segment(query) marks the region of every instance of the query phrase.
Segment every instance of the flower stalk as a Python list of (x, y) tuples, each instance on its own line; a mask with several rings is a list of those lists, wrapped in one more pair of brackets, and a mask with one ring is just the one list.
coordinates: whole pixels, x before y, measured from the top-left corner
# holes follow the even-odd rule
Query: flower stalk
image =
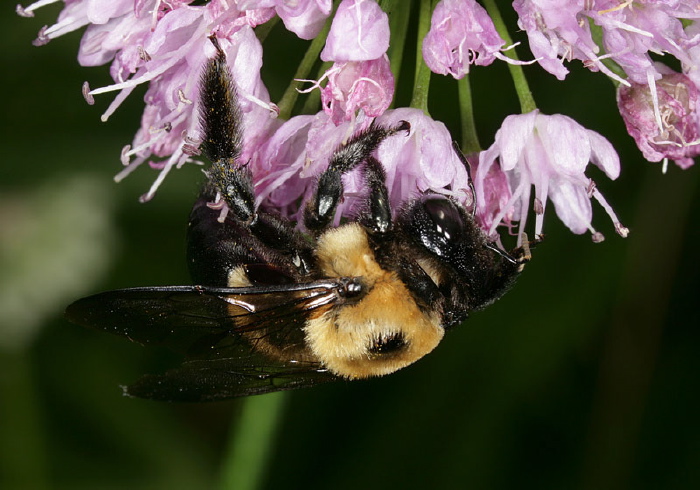
[(265, 471), (273, 453), (273, 447), (279, 425), (283, 416), (285, 403), (287, 397), (285, 393), (274, 393), (269, 395), (250, 397), (244, 401), (238, 422), (230, 432), (231, 437), (222, 464), (220, 486), (220, 490), (253, 490), (262, 486)]
[(457, 81), (459, 102), (461, 129), (461, 148), (465, 154), (477, 153), (482, 150), (477, 136), (476, 124), (473, 108), (471, 87), (469, 81), (469, 75)]
[[(536, 109), (537, 107), (533, 96), (521, 65), (517, 64), (509, 63), (508, 68), (511, 75), (516, 93), (520, 103), (521, 113), (525, 114)], [(515, 60), (519, 60), (507, 27), (504, 22), (495, 0), (483, 0), (483, 4), (491, 17), (498, 33), (510, 48), (504, 51)]]
[(332, 17), (329, 17), (324, 24), (323, 28), (319, 33), (311, 42), (298, 66), (293, 78), (284, 93), (278, 105), (280, 111), (279, 117), (285, 121), (291, 117), (293, 108), (299, 96), (302, 80), (308, 79), (311, 71), (318, 59), (319, 54), (324, 46), (331, 27)]
[(429, 114), (428, 107), (428, 99), (431, 71), (426, 64), (422, 55), (422, 44), (424, 39), (430, 28), (430, 21), (433, 4), (431, 0), (420, 0), (419, 7), (419, 15), (417, 32), (418, 36), (417, 56), (415, 66), (416, 66), (412, 99), (410, 103), (410, 107), (421, 109), (425, 114)]

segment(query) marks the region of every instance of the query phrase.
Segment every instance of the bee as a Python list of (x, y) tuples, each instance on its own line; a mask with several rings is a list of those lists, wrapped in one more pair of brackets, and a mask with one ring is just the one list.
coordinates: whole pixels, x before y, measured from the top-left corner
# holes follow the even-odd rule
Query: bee
[[(464, 321), (470, 312), (482, 309), (503, 295), (515, 280), (530, 257), (528, 242), (507, 254), (486, 238), (470, 211), (451, 197), (429, 192), (407, 202), (393, 215), (381, 163), (371, 154), (386, 139), (411, 130), (407, 121), (388, 128), (375, 124), (353, 136), (334, 152), (325, 171), (319, 175), (313, 197), (306, 203), (301, 217), (305, 232), (289, 220), (256, 207), (251, 169), (239, 163), (242, 134), (235, 87), (220, 45), (212, 38), (218, 53), (208, 61), (201, 76), (200, 121), (204, 137), (200, 148), (211, 162), (207, 180), (190, 214), (187, 239), (188, 264), (195, 286), (142, 287), (105, 292), (78, 300), (67, 308), (67, 318), (75, 323), (112, 333), (145, 345), (163, 345), (185, 356), (180, 365), (162, 374), (148, 374), (123, 389), (126, 395), (167, 401), (211, 401), (311, 386), (335, 380), (349, 380), (388, 375), (422, 358), (437, 346), (447, 329)], [(342, 175), (360, 168), (369, 192), (365, 209), (356, 219), (333, 227), (336, 208), (343, 196)], [(225, 218), (210, 204), (222, 198), (229, 209)]]

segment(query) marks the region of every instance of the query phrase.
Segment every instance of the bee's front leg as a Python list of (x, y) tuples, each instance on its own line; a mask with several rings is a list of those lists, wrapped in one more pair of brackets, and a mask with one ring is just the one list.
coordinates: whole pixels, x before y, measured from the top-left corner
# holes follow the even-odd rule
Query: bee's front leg
[[(328, 167), (319, 177), (316, 192), (305, 208), (303, 217), (306, 228), (314, 233), (319, 234), (330, 226), (338, 204), (344, 192), (342, 180), (342, 175), (356, 168), (362, 163), (366, 163), (369, 175), (374, 177), (375, 189), (370, 179), (371, 193), (376, 190), (377, 185), (384, 186), (384, 193), (386, 194), (384, 183), (384, 172), (379, 162), (370, 155), (384, 139), (400, 131), (408, 130), (410, 126), (408, 122), (402, 121), (394, 127), (389, 128), (373, 125), (366, 130), (355, 135), (345, 144), (339, 147), (331, 157)], [(388, 200), (385, 205), (381, 204), (377, 210), (380, 214), (388, 211)]]

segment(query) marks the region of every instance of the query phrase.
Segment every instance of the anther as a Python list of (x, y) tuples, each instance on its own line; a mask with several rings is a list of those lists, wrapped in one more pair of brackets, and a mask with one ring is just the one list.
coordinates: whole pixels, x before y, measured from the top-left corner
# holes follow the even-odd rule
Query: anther
[(35, 46), (42, 46), (47, 44), (50, 40), (50, 38), (46, 33), (48, 26), (44, 25), (39, 31), (37, 37), (32, 43)]
[(150, 62), (152, 59), (148, 52), (146, 51), (144, 47), (139, 45), (138, 47), (137, 45), (137, 51), (140, 59), (145, 62)]
[(192, 104), (192, 101), (186, 97), (183, 90), (182, 89), (178, 89), (177, 93), (180, 101), (187, 104)]
[(88, 104), (89, 105), (94, 105), (95, 103), (94, 97), (90, 94), (91, 90), (88, 82), (86, 81), (85, 81), (82, 86), (82, 92), (83, 96)]
[(623, 225), (619, 222), (615, 222), (614, 224), (616, 232), (622, 237), (625, 238), (627, 237), (629, 233), (629, 229)]
[(127, 144), (122, 149), (120, 157), (121, 163), (125, 166), (129, 165), (130, 161), (130, 157), (131, 145)]
[(30, 10), (25, 10), (23, 6), (17, 3), (16, 8), (16, 14), (22, 17), (29, 18), (34, 17), (34, 12)]
[(542, 215), (544, 212), (544, 207), (542, 202), (539, 198), (535, 198), (534, 201), (533, 206), (533, 210), (535, 214)]

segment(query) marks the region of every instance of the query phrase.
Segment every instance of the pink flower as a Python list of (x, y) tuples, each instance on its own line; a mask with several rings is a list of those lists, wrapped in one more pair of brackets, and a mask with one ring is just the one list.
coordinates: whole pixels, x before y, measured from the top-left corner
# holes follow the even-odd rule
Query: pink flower
[[(493, 234), (497, 226), (502, 223), (509, 229), (513, 227), (514, 215), (514, 207), (510, 202), (512, 195), (508, 177), (502, 170), (500, 165), (491, 165), (483, 175), (479, 173), (480, 153), (466, 156), (469, 163), (472, 176), (480, 175), (479, 183), (477, 192), (480, 196), (476, 208), (476, 218), (479, 225), (484, 231), (490, 231), (489, 234)], [(494, 222), (495, 218), (499, 220)]]
[[(648, 85), (635, 83), (630, 87), (618, 87), (618, 106), (629, 133), (634, 139), (647, 161), (656, 162), (671, 158), (683, 169), (693, 165), (693, 157), (700, 154), (700, 129), (698, 125), (698, 89), (686, 75), (667, 70), (663, 70), (669, 72), (656, 82), (656, 100)], [(659, 113), (654, 109), (657, 105)]]
[(484, 66), (491, 64), (496, 57), (504, 58), (499, 52), (505, 43), (496, 31), (494, 24), (484, 8), (479, 5), (475, 0), (441, 0), (434, 9), (431, 20), (431, 27), (422, 44), (422, 54), (427, 65), (433, 72), (445, 75), (452, 75), (455, 79), (460, 79), (469, 72), (469, 66), (473, 64)]
[[(299, 209), (299, 199), (304, 193), (306, 188), (312, 181), (315, 172), (321, 172), (320, 168), (316, 167), (309, 169), (313, 162), (307, 158), (306, 148), (311, 127), (317, 120), (322, 118), (327, 122), (327, 116), (322, 112), (316, 115), (304, 115), (294, 116), (279, 126), (261, 146), (257, 155), (251, 163), (255, 182), (257, 200), (256, 204), (271, 209), (287, 217), (296, 215)], [(333, 145), (340, 141), (333, 137)], [(329, 132), (333, 132), (332, 128), (328, 127)]]
[[(472, 199), (467, 170), (453, 149), (451, 136), (444, 124), (434, 120), (417, 109), (404, 108), (386, 111), (376, 122), (385, 126), (395, 126), (401, 121), (407, 121), (411, 124), (410, 134), (399, 133), (388, 138), (380, 145), (376, 155), (386, 171), (386, 182), (393, 210), (397, 211), (405, 201), (428, 191), (450, 195), (464, 204), (470, 203)], [(260, 151), (260, 161), (267, 162), (264, 170), (259, 166), (255, 172), (257, 195), (263, 206), (268, 206), (288, 216), (295, 216), (299, 211), (299, 202), (309, 199), (314, 190), (315, 179), (326, 169), (332, 153), (355, 132), (368, 126), (372, 120), (363, 116), (353, 122), (345, 122), (336, 126), (326, 113), (320, 112), (314, 116), (295, 116), (282, 125)], [(359, 168), (344, 176), (345, 198), (340, 204), (338, 216), (351, 216), (358, 211), (367, 195), (367, 187)]]
[[(161, 172), (142, 200), (150, 200), (169, 171), (190, 161), (199, 133), (197, 113), (199, 74), (207, 59), (215, 53), (208, 36), (213, 34), (220, 40), (237, 83), (245, 125), (255, 127), (258, 131), (247, 131), (247, 143), (268, 133), (271, 126), (270, 111), (275, 111), (259, 73), (262, 62), (262, 48), (251, 27), (269, 19), (275, 11), (260, 4), (242, 12), (229, 0), (213, 0), (202, 6), (189, 6), (186, 0), (118, 0), (111, 2), (104, 0), (68, 0), (55, 25), (41, 30), (38, 41), (43, 42), (88, 24), (79, 53), (79, 62), (89, 66), (103, 64), (112, 60), (111, 73), (116, 84), (91, 90), (87, 83), (83, 87), (85, 98), (91, 104), (95, 95), (115, 91), (119, 92), (102, 117), (105, 121), (139, 84), (150, 83), (145, 98), (146, 105), (141, 124), (132, 144), (124, 148), (121, 159), (126, 168), (114, 178), (119, 181), (146, 161)], [(38, 2), (24, 9), (17, 10), (27, 16), (46, 2)], [(153, 157), (165, 159), (160, 161), (148, 161)]]
[(626, 83), (606, 67), (597, 55), (599, 49), (592, 38), (588, 24), (584, 17), (584, 1), (521, 0), (514, 0), (513, 7), (519, 15), (518, 26), (527, 32), (531, 51), (541, 66), (560, 80), (564, 79), (569, 72), (562, 62), (577, 59), (582, 61), (591, 69), (599, 70), (622, 83)]
[[(696, 44), (688, 49), (687, 52), (690, 62), (683, 65), (683, 73), (688, 76), (700, 91), (700, 44)], [(700, 38), (700, 21), (692, 24), (685, 28), (686, 35), (691, 38)]]
[(333, 122), (337, 125), (344, 121), (354, 120), (359, 109), (372, 118), (381, 115), (390, 105), (394, 92), (394, 81), (386, 51), (389, 45), (389, 33), (388, 17), (373, 0), (346, 0), (341, 3), (335, 16), (323, 51), (320, 56), (324, 61), (335, 61), (334, 65), (317, 81), (311, 89), (318, 88), (323, 80), (327, 78), (327, 84), (321, 90), (324, 111), (332, 116)]
[(387, 126), (396, 126), (401, 120), (410, 122), (411, 128), (408, 136), (401, 133), (386, 140), (378, 149), (377, 156), (384, 166), (387, 176), (387, 185), (392, 204), (396, 210), (399, 204), (422, 193), (430, 191), (451, 196), (463, 204), (471, 202), (471, 191), (469, 187), (469, 177), (466, 167), (454, 150), (450, 132), (442, 122), (434, 120), (419, 109), (409, 108), (399, 108), (386, 112), (377, 119), (378, 123)]
[[(61, 12), (56, 23), (51, 26), (45, 26), (41, 29), (37, 38), (33, 43), (36, 46), (44, 45), (52, 39), (68, 33), (90, 24), (95, 24), (99, 25), (107, 23), (110, 19), (121, 16), (133, 7), (133, 0), (118, 0), (104, 4), (96, 2), (88, 2), (81, 0), (64, 0), (65, 7)], [(52, 1), (38, 1), (25, 8), (17, 5), (17, 13), (22, 16), (29, 17), (35, 16), (33, 11), (43, 6), (53, 3), (59, 0)]]
[(278, 0), (276, 8), (277, 13), (284, 23), (285, 27), (290, 31), (293, 32), (302, 39), (312, 39), (316, 37), (322, 28), (332, 9), (332, 0), (298, 0), (293, 2), (282, 0)]
[[(108, 87), (91, 91), (89, 96), (112, 90), (121, 91), (103, 117), (108, 117), (128, 94), (139, 84), (147, 81), (151, 82), (145, 97), (146, 105), (141, 127), (134, 138), (133, 147), (124, 151), (126, 169), (116, 177), (121, 179), (152, 156), (167, 158), (164, 162), (150, 165), (162, 170), (143, 200), (151, 199), (160, 184), (170, 170), (191, 160), (187, 147), (198, 138), (199, 126), (197, 117), (199, 73), (206, 60), (214, 54), (214, 49), (205, 34), (212, 31), (229, 36), (220, 38), (220, 43), (227, 55), (227, 60), (237, 82), (239, 101), (244, 117), (244, 125), (253, 110), (264, 110), (260, 105), (269, 107), (269, 97), (258, 72), (262, 63), (262, 48), (250, 27), (237, 23), (240, 14), (234, 10), (225, 10), (216, 18), (211, 17), (212, 7), (217, 5), (213, 2), (204, 7), (186, 7), (171, 12), (158, 22), (156, 28), (146, 41), (143, 48), (150, 58), (127, 81)], [(135, 160), (128, 159), (133, 155)]]
[(321, 60), (340, 62), (373, 60), (381, 57), (387, 50), (389, 46), (389, 26), (388, 17), (374, 0), (343, 0), (337, 10), (324, 48), (320, 55)]
[[(595, 230), (591, 224), (592, 214), (591, 197), (595, 198), (604, 208), (612, 220), (618, 233), (624, 237), (629, 232), (620, 223), (612, 209), (592, 181), (584, 173), (589, 162), (597, 166), (611, 179), (616, 179), (620, 171), (619, 159), (612, 145), (598, 133), (585, 129), (569, 117), (561, 115), (544, 115), (534, 111), (526, 114), (508, 116), (497, 133), (494, 144), (488, 149), (481, 153), (478, 167), (474, 177), (474, 184), (477, 196), (477, 212), (482, 222), (491, 223), (488, 234), (494, 236), (496, 227), (503, 219), (511, 216), (519, 221), (519, 236), (524, 231), (530, 204), (531, 185), (535, 187), (535, 235), (542, 234), (544, 214), (547, 202), (551, 198), (558, 216), (571, 231), (580, 234), (588, 230), (592, 233), (594, 241), (603, 241), (603, 235)], [(488, 180), (500, 177), (488, 174), (498, 165), (507, 177), (510, 185), (511, 197), (505, 206), (488, 192), (492, 185)]]
[[(313, 116), (296, 116), (284, 123), (270, 138), (259, 154), (262, 166), (255, 167), (254, 176), (258, 201), (264, 206), (272, 208), (286, 216), (295, 217), (300, 210), (300, 203), (308, 199), (314, 191), (314, 185), (318, 175), (326, 169), (332, 154), (337, 148), (351, 137), (353, 133), (367, 127), (371, 120), (361, 115), (356, 121), (349, 121), (336, 125), (326, 113), (322, 111)], [(344, 178), (345, 188), (344, 200), (340, 203), (338, 218), (343, 215), (347, 216), (358, 203), (356, 196), (362, 195), (365, 186), (357, 174), (359, 170), (355, 170)], [(398, 135), (391, 138), (402, 137)]]
[(658, 79), (661, 75), (656, 69), (650, 54), (668, 53), (684, 63), (688, 63), (689, 59), (686, 53), (687, 48), (700, 43), (700, 38), (692, 39), (684, 31), (681, 19), (700, 18), (700, 13), (697, 9), (697, 2), (693, 0), (653, 1), (645, 0), (629, 4), (622, 4), (615, 0), (596, 0), (595, 9), (588, 13), (597, 25), (602, 26), (603, 44), (610, 57), (621, 66), (631, 81), (638, 83), (649, 83), (650, 78)]
[(337, 63), (323, 75), (329, 79), (326, 85), (321, 91), (323, 108), (330, 116), (335, 124), (353, 119), (357, 111), (361, 110), (370, 117), (380, 116), (389, 106), (392, 100), (394, 92), (394, 80), (387, 55), (383, 56), (375, 60)]

